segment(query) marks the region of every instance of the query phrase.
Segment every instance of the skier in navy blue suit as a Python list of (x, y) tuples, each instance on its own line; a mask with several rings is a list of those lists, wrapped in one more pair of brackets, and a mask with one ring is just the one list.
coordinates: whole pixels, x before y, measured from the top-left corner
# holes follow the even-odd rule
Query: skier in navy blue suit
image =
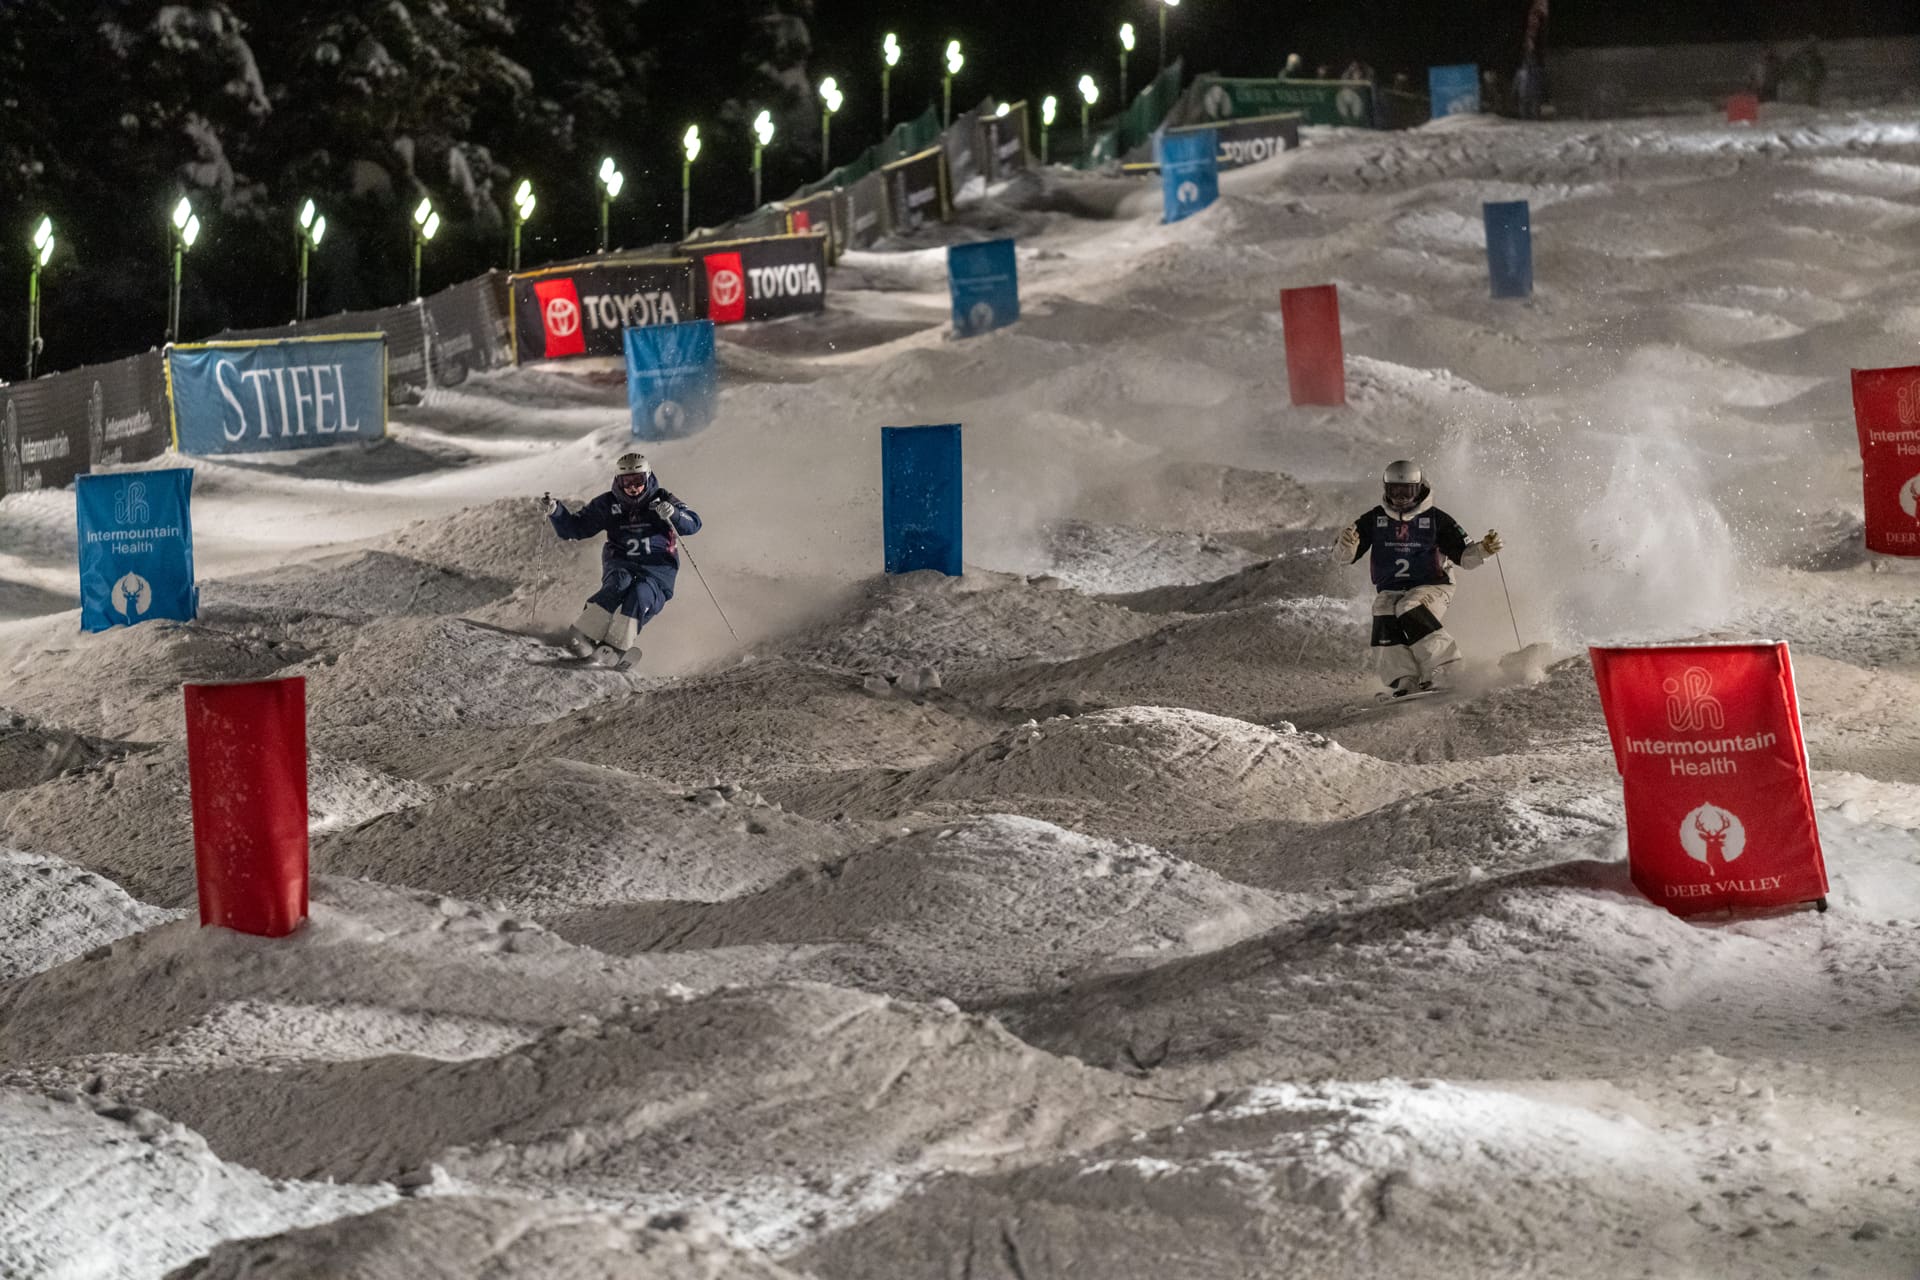
[(660, 486), (647, 459), (637, 452), (619, 457), (612, 487), (575, 513), (546, 494), (541, 503), (558, 534), (567, 540), (581, 540), (604, 534), (607, 540), (602, 552), (603, 579), (600, 590), (591, 597), (569, 631), (566, 645), (574, 654), (607, 666), (623, 665), (634, 648), (639, 631), (672, 597), (679, 564), (678, 539), (701, 530), (701, 517)]
[(1332, 551), (1336, 559), (1349, 564), (1370, 553), (1371, 576), (1376, 590), (1371, 641), (1380, 677), (1396, 698), (1444, 687), (1450, 668), (1460, 660), (1459, 649), (1442, 622), (1454, 592), (1452, 565), (1472, 570), (1503, 548), (1496, 530), (1472, 542), (1458, 521), (1434, 505), (1420, 466), (1404, 459), (1390, 464), (1383, 475), (1383, 501), (1342, 530)]

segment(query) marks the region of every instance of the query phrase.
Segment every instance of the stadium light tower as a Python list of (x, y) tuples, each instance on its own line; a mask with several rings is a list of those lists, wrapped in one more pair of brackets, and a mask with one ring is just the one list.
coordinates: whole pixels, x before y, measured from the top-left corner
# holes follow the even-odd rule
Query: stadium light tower
[(844, 97), (834, 77), (829, 76), (820, 83), (819, 92), (822, 102), (823, 168), (823, 175), (832, 172), (830, 153), (830, 132), (831, 118), (841, 107)]
[(308, 199), (303, 204), (298, 221), (299, 254), (298, 259), (298, 282), (296, 304), (296, 322), (307, 319), (309, 294), (309, 258), (311, 251), (319, 246), (326, 231), (326, 217), (317, 212), (314, 200)]
[(1120, 76), (1119, 81), (1119, 99), (1123, 110), (1128, 100), (1127, 96), (1128, 68), (1130, 55), (1136, 46), (1135, 30), (1132, 23), (1122, 23), (1119, 32), (1119, 38), (1121, 46), (1119, 61)]
[(51, 218), (43, 215), (32, 235), (33, 252), (30, 265), (28, 321), (28, 344), (25, 376), (30, 380), (33, 376), (37, 357), (43, 347), (40, 332), (40, 275), (53, 253), (55, 240)]
[(1089, 139), (1089, 119), (1091, 106), (1098, 101), (1099, 93), (1097, 86), (1090, 74), (1083, 74), (1078, 83), (1078, 88), (1082, 98), (1081, 125), (1081, 138), (1083, 157), (1088, 147)]
[(762, 153), (764, 148), (772, 143), (775, 132), (775, 127), (769, 110), (761, 110), (753, 121), (755, 140), (752, 165), (754, 208), (759, 209), (762, 203)]
[(946, 71), (943, 80), (943, 128), (949, 127), (951, 122), (951, 94), (952, 78), (963, 68), (964, 60), (959, 40), (955, 39), (949, 41), (945, 51)]
[(683, 137), (683, 214), (681, 239), (685, 241), (690, 231), (690, 186), (692, 166), (701, 150), (702, 143), (697, 125), (690, 125)]
[(895, 34), (890, 32), (885, 36), (883, 44), (882, 93), (882, 115), (883, 135), (890, 126), (890, 78), (893, 67), (897, 65), (902, 55), (902, 49)]
[(517, 273), (520, 269), (522, 228), (532, 215), (536, 207), (537, 200), (529, 180), (523, 179), (514, 193), (513, 232), (510, 265), (511, 272)]
[(167, 342), (174, 342), (179, 335), (183, 265), (185, 254), (196, 242), (202, 226), (187, 197), (182, 196), (174, 208), (170, 220), (171, 270), (167, 333)]
[[(1163, 0), (1158, 8), (1159, 26), (1159, 69), (1164, 72), (1167, 62), (1167, 21), (1168, 11), (1179, 4), (1181, 0)], [(1122, 107), (1126, 105), (1123, 96)]]
[(601, 253), (607, 252), (609, 245), (610, 208), (612, 200), (617, 197), (624, 184), (624, 176), (610, 156), (603, 158), (597, 174), (597, 184), (600, 190), (600, 226), (599, 249)]
[(423, 246), (435, 236), (441, 221), (429, 198), (424, 196), (413, 213), (411, 231), (412, 245), (409, 300), (420, 297), (421, 286)]

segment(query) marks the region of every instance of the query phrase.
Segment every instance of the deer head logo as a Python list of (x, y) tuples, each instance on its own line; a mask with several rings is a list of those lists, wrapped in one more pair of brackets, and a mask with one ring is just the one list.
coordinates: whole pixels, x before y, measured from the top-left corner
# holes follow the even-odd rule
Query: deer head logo
[(1674, 731), (1716, 730), (1725, 728), (1724, 709), (1719, 699), (1711, 694), (1713, 682), (1711, 675), (1704, 668), (1690, 667), (1680, 677), (1670, 677), (1663, 681), (1669, 726)]
[(1679, 833), (1682, 846), (1691, 858), (1706, 865), (1712, 875), (1717, 876), (1744, 852), (1746, 837), (1744, 826), (1736, 815), (1727, 810), (1708, 803), (1693, 810), (1683, 819)]

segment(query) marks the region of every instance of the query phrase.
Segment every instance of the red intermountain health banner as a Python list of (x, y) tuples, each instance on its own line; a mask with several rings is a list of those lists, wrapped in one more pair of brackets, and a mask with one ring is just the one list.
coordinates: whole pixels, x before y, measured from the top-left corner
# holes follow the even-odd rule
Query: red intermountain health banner
[(1883, 555), (1920, 557), (1920, 365), (1897, 368), (1852, 371), (1852, 383), (1857, 431), (1862, 459), (1867, 550)]
[(1790, 660), (1785, 644), (1725, 644), (1589, 650), (1625, 794), (1630, 865), (1634, 883), (1654, 901), (1681, 915), (1725, 908), (1765, 908), (1824, 899), (1828, 883), (1810, 793), (1808, 769)]

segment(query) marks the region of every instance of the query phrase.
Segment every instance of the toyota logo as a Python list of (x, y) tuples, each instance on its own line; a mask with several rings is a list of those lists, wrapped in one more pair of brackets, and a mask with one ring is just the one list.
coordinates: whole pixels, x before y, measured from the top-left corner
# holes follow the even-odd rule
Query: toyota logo
[(734, 306), (741, 301), (744, 291), (744, 283), (739, 273), (729, 270), (715, 272), (711, 282), (712, 298), (715, 305), (725, 308)]
[(574, 301), (561, 297), (549, 299), (545, 309), (545, 320), (549, 332), (556, 337), (567, 337), (577, 332), (580, 326), (579, 306)]

